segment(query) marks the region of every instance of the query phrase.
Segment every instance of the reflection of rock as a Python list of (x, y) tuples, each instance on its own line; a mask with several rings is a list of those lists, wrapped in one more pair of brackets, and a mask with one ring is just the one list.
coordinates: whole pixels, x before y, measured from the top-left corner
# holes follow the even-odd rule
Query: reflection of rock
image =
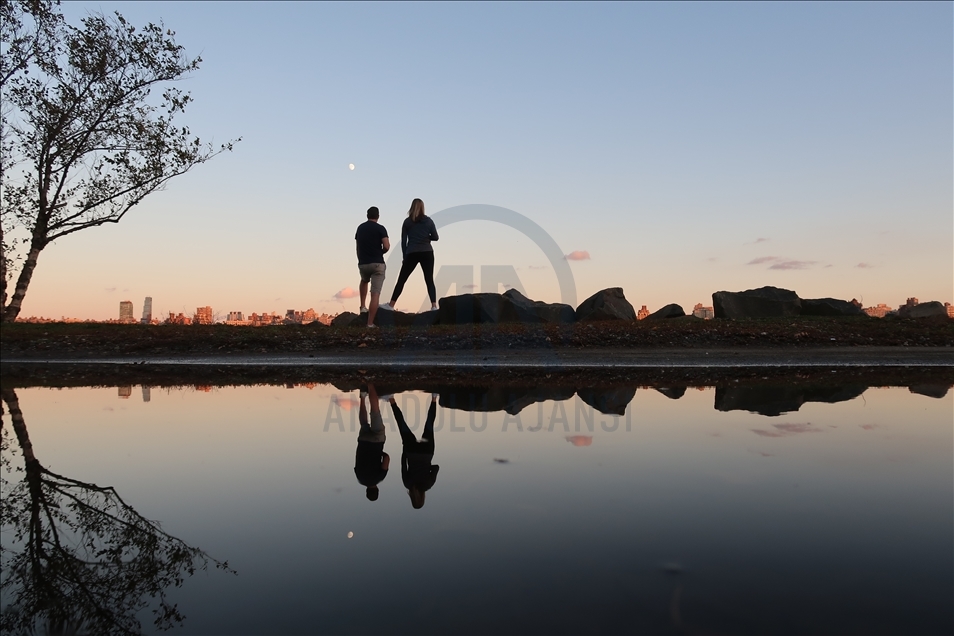
[(671, 388), (665, 387), (653, 387), (660, 393), (671, 399), (678, 399), (684, 396), (684, 395), (688, 387), (675, 387)]
[(343, 312), (332, 318), (331, 326), (338, 327), (358, 326), (363, 321), (359, 322), (359, 316), (352, 312)]
[(899, 316), (905, 318), (920, 318), (943, 317), (947, 317), (947, 311), (943, 304), (937, 301), (930, 301), (911, 306), (902, 306), (898, 312)]
[(458, 387), (440, 390), (440, 403), (442, 407), (466, 411), (504, 411), (511, 415), (515, 415), (534, 403), (546, 401), (564, 401), (573, 397), (574, 390), (561, 387), (543, 387), (496, 386), (492, 387)]
[(621, 416), (625, 414), (625, 409), (632, 400), (636, 391), (636, 387), (619, 386), (611, 388), (603, 388), (595, 387), (578, 389), (577, 394), (582, 401), (604, 414)]
[(588, 321), (609, 320), (618, 320), (635, 321), (636, 313), (632, 305), (626, 300), (622, 288), (617, 287), (601, 290), (582, 302), (576, 310), (576, 319)]
[(789, 290), (768, 286), (762, 288), (737, 292), (718, 291), (712, 294), (715, 317), (735, 319), (746, 318), (760, 318), (784, 316), (796, 316), (800, 314), (801, 302), (796, 293)]
[(679, 305), (674, 303), (667, 305), (646, 317), (645, 320), (654, 320), (672, 318), (676, 318), (686, 316), (684, 309)]
[(802, 404), (809, 402), (835, 403), (853, 399), (861, 395), (868, 387), (858, 386), (826, 387), (774, 386), (754, 386), (752, 387), (717, 387), (715, 398), (715, 409), (721, 411), (743, 410), (769, 416), (777, 416), (783, 413), (798, 411)]
[(821, 298), (819, 299), (801, 299), (801, 315), (812, 316), (867, 316), (862, 310), (860, 306), (848, 301), (831, 298)]
[[(567, 323), (572, 323), (575, 319), (575, 310), (569, 305), (558, 303), (548, 303), (530, 300), (518, 291), (514, 289), (510, 289), (502, 295), (507, 298), (516, 306), (522, 322)], [(533, 320), (523, 319), (532, 317)]]
[(947, 393), (949, 388), (947, 385), (920, 384), (908, 387), (910, 392), (934, 398), (943, 398)]
[(374, 324), (384, 327), (392, 327), (396, 326), (403, 327), (424, 327), (433, 325), (437, 323), (438, 311), (428, 311), (420, 313), (407, 313), (395, 310), (378, 309), (375, 316)]

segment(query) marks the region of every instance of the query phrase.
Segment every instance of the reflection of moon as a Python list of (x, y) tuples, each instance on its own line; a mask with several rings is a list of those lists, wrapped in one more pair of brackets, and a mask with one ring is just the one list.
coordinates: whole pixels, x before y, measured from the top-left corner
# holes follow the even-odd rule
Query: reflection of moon
[(352, 163), (349, 164), (349, 169), (353, 171), (355, 169), (355, 165)]

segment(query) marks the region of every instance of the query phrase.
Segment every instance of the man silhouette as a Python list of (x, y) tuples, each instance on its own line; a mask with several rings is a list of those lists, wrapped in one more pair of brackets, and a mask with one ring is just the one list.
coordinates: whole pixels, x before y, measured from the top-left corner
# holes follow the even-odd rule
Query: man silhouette
[[(384, 480), (387, 474), (389, 466), (389, 456), (384, 451), (386, 433), (381, 414), (378, 395), (373, 384), (369, 384), (366, 392), (362, 391), (360, 395), (359, 420), (360, 424), (354, 471), (359, 482), (366, 487), (366, 495), (369, 501), (376, 501), (379, 496), (378, 484)], [(366, 402), (370, 398), (370, 421)]]
[[(360, 314), (368, 314), (367, 327), (375, 328), (374, 321), (379, 305), (379, 300), (385, 278), (385, 263), (383, 255), (391, 248), (387, 231), (384, 226), (379, 224), (379, 209), (373, 206), (367, 210), (367, 221), (358, 226), (355, 237), (360, 277), (359, 291), (360, 295)], [(370, 284), (370, 304), (366, 306), (366, 300)]]

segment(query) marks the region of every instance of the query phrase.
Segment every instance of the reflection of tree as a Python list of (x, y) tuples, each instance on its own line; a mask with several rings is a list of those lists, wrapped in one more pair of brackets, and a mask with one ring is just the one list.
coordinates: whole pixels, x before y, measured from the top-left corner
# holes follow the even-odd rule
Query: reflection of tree
[[(110, 487), (102, 487), (59, 475), (42, 466), (35, 457), (15, 391), (1, 390), (2, 399), (9, 410), (16, 437), (25, 465), (13, 469), (13, 445), (0, 420), (0, 484), (3, 493), (0, 514), (4, 542), (0, 549), (0, 633), (9, 634), (45, 631), (52, 633), (134, 634), (142, 630), (136, 615), (157, 600), (159, 605), (153, 609), (155, 627), (163, 630), (180, 624), (184, 618), (175, 605), (166, 602), (165, 593), (170, 586), (180, 587), (186, 577), (212, 566), (232, 572), (226, 565), (161, 530), (158, 524), (141, 516)], [(25, 473), (23, 480), (10, 479), (16, 473)]]

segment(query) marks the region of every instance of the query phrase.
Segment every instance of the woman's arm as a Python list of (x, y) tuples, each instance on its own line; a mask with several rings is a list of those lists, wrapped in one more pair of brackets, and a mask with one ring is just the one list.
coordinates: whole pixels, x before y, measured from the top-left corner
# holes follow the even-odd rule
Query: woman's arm
[(402, 226), (402, 233), (401, 242), (402, 252), (402, 256), (406, 256), (407, 251), (408, 239), (408, 223), (406, 219)]
[(429, 237), (431, 241), (439, 241), (439, 236), (436, 227), (432, 219), (429, 218), (428, 220), (430, 224), (430, 235)]

